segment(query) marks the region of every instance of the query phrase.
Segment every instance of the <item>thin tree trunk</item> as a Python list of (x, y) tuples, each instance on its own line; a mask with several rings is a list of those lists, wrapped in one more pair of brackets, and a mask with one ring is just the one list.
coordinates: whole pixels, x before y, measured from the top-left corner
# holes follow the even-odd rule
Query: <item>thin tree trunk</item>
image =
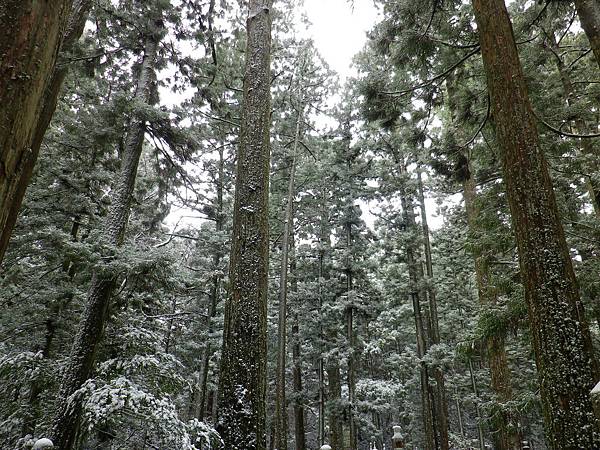
[(293, 228), (293, 203), (295, 192), (295, 178), (297, 154), (302, 118), (302, 108), (300, 108), (297, 117), (288, 186), (282, 242), (282, 255), (280, 273), (280, 280), (278, 330), (278, 337), (276, 379), (275, 426), (276, 450), (287, 450), (287, 440), (288, 428), (287, 424), (286, 385), (285, 375), (287, 350), (286, 346), (287, 336), (287, 315), (288, 267), (290, 243), (290, 239)]
[[(437, 304), (435, 294), (435, 290), (432, 285), (433, 281), (433, 269), (431, 251), (431, 247), (423, 187), (422, 179), (420, 169), (417, 174), (422, 229), (424, 242), (424, 249), (426, 265), (426, 272), (428, 280), (428, 286), (427, 290), (431, 325), (431, 331), (430, 340), (433, 345), (441, 343), (440, 338)], [(436, 408), (437, 430), (439, 434), (439, 447), (443, 450), (449, 450), (449, 437), (448, 406), (445, 389), (444, 374), (440, 366), (433, 369), (436, 385), (435, 393), (436, 401)]]
[[(306, 439), (304, 402), (302, 401), (303, 391), (301, 356), (300, 328), (298, 317), (298, 312), (296, 310), (292, 326), (292, 338), (293, 344), (292, 348), (293, 366), (293, 385), (295, 398), (294, 403), (294, 423), (295, 445), (295, 450), (306, 450)], [(292, 248), (290, 266), (290, 273), (292, 277), (291, 284), (291, 291), (297, 294), (296, 261), (294, 253), (294, 239), (292, 234), (290, 242)], [(298, 308), (300, 302), (296, 302)]]
[(237, 159), (237, 169), (230, 268), (230, 292), (226, 302), (219, 388), (219, 417), (217, 428), (228, 450), (263, 450), (266, 446), (265, 413), (266, 377), (267, 300), (269, 243), (268, 208), (270, 152), (269, 144), (270, 114), (270, 98), (271, 0), (250, 0), (248, 6), (246, 59), (241, 127)]
[(544, 154), (540, 144), (537, 128), (520, 63), (510, 20), (503, 0), (473, 0), (473, 4), (491, 103), (491, 109), (496, 127), (496, 135), (502, 151), (503, 174), (519, 255), (521, 272), (529, 314), (529, 319), (540, 384), (540, 392), (548, 442), (554, 449), (581, 448), (594, 448), (600, 446), (600, 435), (588, 393), (599, 376), (583, 306), (580, 299), (574, 272), (566, 243)]
[[(117, 274), (97, 271), (93, 275), (86, 305), (64, 374), (57, 400), (57, 408), (55, 413), (51, 432), (55, 445), (62, 450), (70, 450), (74, 445), (77, 433), (81, 405), (69, 400), (71, 395), (80, 388), (89, 377), (95, 361), (96, 352), (106, 323), (109, 300), (116, 286)], [(112, 196), (112, 202), (105, 224), (104, 237), (107, 244), (114, 248), (122, 245), (128, 220), (139, 160), (141, 155), (145, 129), (144, 121), (140, 118), (133, 118), (129, 126), (121, 169)], [(159, 37), (158, 33), (147, 38), (142, 65), (140, 71), (135, 95), (139, 102), (148, 103), (150, 98), (150, 89), (156, 58)]]
[(589, 41), (597, 63), (600, 68), (600, 0), (575, 0), (575, 4), (580, 23)]
[[(323, 333), (322, 317), (323, 299), (323, 289), (322, 282), (324, 274), (324, 258), (323, 227), (321, 227), (320, 243), (318, 267), (318, 287), (319, 309), (319, 349), (318, 372), (319, 394), (318, 430), (318, 443), (320, 448), (325, 442), (325, 396), (324, 373), (324, 363), (322, 343), (324, 338)], [(321, 217), (321, 224), (323, 221), (323, 217)]]
[[(485, 442), (483, 428), (483, 420), (479, 404), (476, 402), (476, 411), (478, 434), (478, 438), (479, 446), (480, 450), (485, 450)], [(473, 393), (477, 402), (479, 399), (479, 395), (478, 391), (471, 358), (469, 358), (469, 370), (471, 382)]]
[[(42, 51), (51, 52), (43, 56), (39, 53), (34, 53), (34, 58), (42, 57), (47, 59), (45, 63), (38, 67), (36, 61), (34, 70), (43, 69), (50, 71), (42, 77), (52, 76), (45, 81), (34, 77), (25, 82), (17, 76), (13, 81), (6, 70), (21, 70), (22, 74), (31, 69), (14, 67), (12, 62), (4, 58), (0, 64), (0, 78), (10, 84), (18, 83), (24, 91), (3, 92), (5, 85), (0, 80), (0, 104), (8, 106), (12, 114), (24, 114), (12, 125), (0, 121), (0, 148), (7, 149), (0, 154), (0, 264), (6, 250), (28, 185), (36, 162), (43, 139), (56, 107), (61, 87), (68, 70), (68, 66), (56, 67), (58, 44), (57, 39), (62, 38), (63, 29), (66, 28), (61, 48), (62, 53), (69, 51), (82, 34), (92, 0), (74, 0), (71, 8), (71, 1), (62, 1), (51, 6), (44, 6), (40, 3), (32, 9), (24, 4), (22, 0), (16, 0), (0, 7), (0, 29), (5, 30), (7, 34), (0, 34), (0, 54), (6, 55), (3, 44), (10, 45), (10, 40), (17, 36), (4, 21), (16, 19), (14, 15), (5, 13), (16, 5), (22, 11), (30, 11), (29, 18), (22, 16), (23, 25), (30, 28), (18, 29), (20, 33), (28, 29), (31, 37), (55, 49), (44, 50), (44, 46), (31, 46), (30, 50), (34, 52)], [(23, 128), (19, 131), (15, 127), (10, 132), (15, 134), (9, 139), (18, 139), (30, 147), (26, 152), (19, 150), (23, 144), (5, 141), (2, 132), (13, 126)], [(0, 105), (0, 116), (9, 121), (16, 120), (5, 113)], [(51, 12), (38, 15), (41, 8), (49, 8)], [(19, 113), (19, 101), (23, 101), (24, 110)], [(45, 30), (38, 30), (40, 20), (44, 21), (42, 26)], [(10, 156), (6, 152), (16, 152), (8, 160), (4, 159)], [(16, 55), (20, 60), (26, 54)], [(38, 84), (34, 89), (30, 83)], [(2, 175), (3, 170), (11, 173)], [(20, 51), (15, 46), (12, 50)], [(23, 96), (30, 96), (29, 101)], [(36, 101), (33, 96), (40, 97)], [(40, 108), (37, 113), (34, 108)], [(25, 134), (32, 135), (26, 138)]]
[[(209, 342), (214, 331), (213, 321), (217, 313), (217, 307), (220, 300), (221, 280), (221, 276), (219, 272), (222, 256), (220, 250), (217, 250), (213, 258), (214, 269), (217, 273), (213, 277), (213, 282), (211, 294), (211, 300), (208, 313), (208, 337), (203, 357), (202, 370), (200, 381), (200, 398), (197, 404), (195, 414), (199, 421), (203, 421), (205, 413), (211, 411), (205, 408), (207, 401), (207, 391), (210, 355), (214, 352)], [(223, 209), (224, 173), (224, 155), (222, 147), (219, 151), (219, 157), (217, 190), (215, 226), (217, 233), (222, 233), (224, 225)]]
[[(417, 288), (419, 283), (419, 275), (412, 242), (407, 242), (406, 247), (407, 262), (411, 287), (411, 296), (415, 325), (417, 349), (417, 356), (420, 361), (420, 373), (421, 395), (423, 423), (425, 439), (425, 450), (432, 450), (437, 448), (434, 426), (435, 416), (432, 399), (430, 395), (429, 371), (423, 359), (428, 349), (428, 339), (421, 309), (421, 302), (420, 293)], [(414, 229), (416, 225), (413, 208), (404, 194), (401, 194), (401, 205), (403, 213), (403, 220), (406, 226), (406, 231), (409, 232)]]

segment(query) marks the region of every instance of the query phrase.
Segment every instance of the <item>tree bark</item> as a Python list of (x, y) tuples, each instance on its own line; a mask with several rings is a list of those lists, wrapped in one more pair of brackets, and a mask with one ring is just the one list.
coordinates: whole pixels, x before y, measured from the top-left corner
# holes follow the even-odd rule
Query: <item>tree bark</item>
[(328, 408), (329, 427), (330, 439), (329, 444), (333, 450), (344, 450), (343, 426), (342, 421), (342, 411), (339, 410), (341, 403), (341, 379), (339, 366), (336, 362), (330, 361), (327, 366), (328, 388), (328, 397), (329, 401)]
[(268, 234), (268, 223), (270, 98), (271, 0), (250, 0), (247, 27), (246, 59), (240, 141), (238, 148), (232, 243), (230, 262), (230, 292), (225, 305), (224, 333), (219, 384), (219, 416), (217, 428), (228, 450), (263, 450), (266, 446), (265, 417), (266, 369), (266, 335), (269, 243)]
[(62, 0), (54, 2), (38, 2), (31, 0), (6, 0), (0, 4), (0, 98), (0, 244), (0, 263), (4, 255), (5, 250), (14, 222), (10, 220), (14, 204), (22, 201), (18, 196), (21, 189), (22, 173), (32, 155), (32, 145), (37, 123), (42, 113), (45, 93), (50, 84), (56, 63), (71, 5), (71, 0)]
[(589, 331), (558, 212), (553, 190), (520, 63), (509, 16), (503, 0), (473, 0), (473, 4), (491, 103), (491, 109), (502, 154), (503, 175), (519, 254), (521, 275), (524, 285), (530, 325), (540, 385), (540, 391), (548, 444), (554, 449), (593, 448), (600, 446), (600, 437), (589, 394), (599, 374), (591, 342)]
[(590, 45), (598, 65), (600, 67), (600, 0), (575, 0), (576, 11), (579, 17), (580, 23), (590, 43)]
[[(12, 193), (9, 201), (0, 198), (0, 211), (5, 211), (0, 213), (0, 264), (6, 250), (28, 185), (30, 181), (35, 163), (37, 159), (44, 135), (49, 125), (57, 104), (61, 87), (68, 70), (67, 66), (56, 67), (56, 57), (51, 69), (51, 77), (40, 94), (42, 103), (39, 115), (35, 121), (29, 122), (30, 131), (33, 133), (29, 149), (20, 158), (19, 166), (7, 190)], [(65, 12), (61, 12), (61, 6), (57, 5), (50, 8), (55, 8), (52, 14), (61, 13), (60, 21), (61, 33), (66, 24), (64, 38), (60, 47), (62, 53), (69, 51), (82, 34), (91, 4), (91, 0), (74, 0), (68, 16), (71, 1), (63, 1)], [(4, 103), (4, 97), (0, 94), (0, 103), (5, 104), (11, 104), (11, 109), (16, 113), (15, 105), (10, 103)], [(0, 76), (4, 78), (4, 66), (0, 63)], [(64, 23), (63, 13), (69, 17), (68, 24)], [(22, 2), (13, 2), (19, 4), (19, 8), (26, 9)], [(2, 44), (0, 44), (0, 54), (4, 54)], [(0, 186), (4, 183), (3, 177), (0, 177)], [(3, 10), (0, 6), (0, 16), (7, 17), (2, 14)], [(47, 42), (46, 38), (40, 38), (40, 41)], [(7, 118), (2, 111), (0, 106), (0, 114)], [(8, 30), (1, 22), (2, 29)], [(0, 124), (0, 133), (4, 126)], [(0, 92), (3, 88), (0, 82)], [(33, 90), (28, 94), (33, 96)], [(3, 156), (0, 162), (5, 162)], [(19, 126), (26, 126), (24, 122)], [(0, 192), (5, 188), (0, 187)], [(38, 30), (30, 30), (34, 32)]]
[(295, 192), (295, 178), (297, 154), (302, 118), (302, 108), (300, 108), (297, 116), (289, 179), (282, 240), (282, 255), (280, 273), (279, 312), (278, 323), (278, 338), (276, 380), (275, 425), (276, 450), (287, 450), (287, 410), (285, 389), (286, 385), (285, 375), (287, 350), (286, 346), (287, 336), (287, 303), (288, 281), (288, 269), (290, 242), (291, 235), (293, 228), (293, 203)]
[[(106, 323), (109, 301), (116, 285), (117, 275), (106, 270), (96, 271), (93, 275), (86, 305), (64, 374), (57, 400), (51, 435), (55, 445), (62, 450), (69, 450), (73, 448), (78, 430), (78, 425), (81, 406), (78, 402), (70, 401), (72, 396), (88, 379), (94, 364), (97, 349)], [(129, 125), (121, 169), (112, 194), (112, 202), (105, 223), (104, 240), (113, 249), (122, 245), (128, 220), (139, 160), (141, 155), (145, 130), (145, 124), (143, 118), (133, 117)], [(143, 61), (138, 78), (135, 96), (138, 101), (148, 104), (150, 100), (150, 89), (155, 65), (160, 31), (146, 39)], [(161, 26), (157, 23), (157, 29), (162, 30)]]

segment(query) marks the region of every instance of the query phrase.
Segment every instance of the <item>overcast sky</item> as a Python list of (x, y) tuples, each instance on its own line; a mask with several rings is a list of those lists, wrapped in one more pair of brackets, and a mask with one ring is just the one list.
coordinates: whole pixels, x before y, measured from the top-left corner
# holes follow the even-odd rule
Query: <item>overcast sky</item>
[(354, 5), (348, 0), (305, 0), (305, 7), (307, 15), (312, 24), (309, 30), (320, 52), (332, 69), (336, 71), (344, 78), (351, 74), (350, 68), (352, 57), (361, 50), (366, 41), (366, 32), (370, 30), (376, 22), (377, 16), (377, 10), (373, 5), (372, 0), (354, 0)]

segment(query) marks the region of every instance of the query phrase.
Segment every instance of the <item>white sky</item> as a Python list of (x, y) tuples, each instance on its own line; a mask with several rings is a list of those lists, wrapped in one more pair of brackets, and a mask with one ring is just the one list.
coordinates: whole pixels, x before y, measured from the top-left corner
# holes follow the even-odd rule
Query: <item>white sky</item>
[(352, 57), (361, 50), (366, 41), (366, 32), (370, 30), (376, 22), (378, 13), (371, 0), (311, 0), (304, 0), (306, 13), (312, 25), (309, 30), (319, 51), (331, 67), (344, 79), (353, 73), (350, 68)]

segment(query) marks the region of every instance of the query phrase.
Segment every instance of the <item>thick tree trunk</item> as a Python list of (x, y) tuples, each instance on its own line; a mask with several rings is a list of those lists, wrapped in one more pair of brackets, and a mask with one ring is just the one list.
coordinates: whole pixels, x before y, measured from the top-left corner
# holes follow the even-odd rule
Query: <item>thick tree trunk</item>
[(503, 0), (472, 0), (475, 14), (497, 138), (502, 150), (503, 174), (518, 250), (540, 385), (540, 392), (548, 442), (554, 449), (593, 448), (600, 446), (600, 436), (589, 396), (590, 390), (599, 376), (586, 320), (564, 234), (544, 154), (541, 148), (536, 125), (518, 55), (510, 20)]
[(598, 65), (600, 66), (600, 0), (575, 0), (575, 4), (580, 23), (588, 39)]
[(328, 396), (329, 440), (329, 444), (333, 450), (345, 450), (344, 444), (342, 416), (343, 412), (339, 410), (341, 403), (341, 379), (339, 366), (336, 362), (330, 361), (327, 366), (328, 388)]
[[(75, 0), (70, 8), (71, 1), (61, 1), (59, 5), (44, 6), (40, 3), (29, 11), (29, 19), (22, 17), (23, 24), (31, 26), (26, 32), (35, 40), (56, 48), (43, 50), (43, 46), (31, 46), (28, 50), (24, 47), (11, 49), (24, 52), (16, 55), (21, 64), (27, 64), (25, 57), (52, 58), (34, 70), (48, 69), (50, 73), (42, 75), (45, 81), (31, 79), (7, 77), (9, 67), (4, 65), (4, 57), (0, 65), (0, 77), (10, 85), (18, 86), (26, 91), (19, 93), (19, 88), (11, 92), (4, 93), (4, 84), (0, 81), (0, 104), (9, 106), (12, 114), (24, 114), (12, 125), (0, 121), (0, 148), (4, 149), (1, 153), (0, 166), (4, 165), (5, 169), (13, 172), (0, 176), (0, 264), (3, 258), (37, 159), (44, 135), (49, 125), (57, 103), (61, 87), (67, 72), (67, 67), (55, 68), (58, 40), (66, 27), (61, 48), (63, 52), (68, 51), (82, 34), (92, 0)], [(28, 11), (22, 0), (0, 7), (0, 28), (8, 33), (0, 35), (0, 54), (5, 54), (4, 45), (10, 45), (10, 40), (16, 36), (4, 21), (16, 16), (5, 13), (16, 4), (23, 11)], [(9, 139), (24, 139), (23, 133), (31, 134), (25, 147), (15, 141), (11, 143), (1, 136), (7, 127), (16, 126), (8, 133), (16, 133)], [(40, 111), (18, 111), (17, 103), (19, 99), (29, 104), (23, 108), (34, 108), (33, 102), (42, 102), (36, 106)], [(9, 162), (4, 159), (12, 152), (21, 152), (13, 155), (19, 166), (8, 169)], [(16, 119), (6, 115), (0, 105), (0, 116), (9, 121)], [(29, 69), (21, 65), (21, 69), (15, 67), (10, 70), (22, 70), (24, 74)], [(32, 88), (30, 83), (46, 83)], [(46, 8), (50, 10), (38, 15), (41, 8)], [(42, 23), (45, 30), (35, 29)], [(31, 96), (39, 96), (38, 100), (34, 100)], [(29, 148), (24, 153), (20, 148)], [(29, 101), (22, 96), (30, 96)], [(9, 66), (14, 64), (6, 60)], [(53, 37), (56, 32), (59, 37)], [(40, 51), (46, 52), (43, 56)]]
[(247, 38), (244, 92), (235, 194), (232, 243), (230, 262), (230, 291), (225, 308), (224, 334), (219, 385), (219, 418), (217, 428), (228, 450), (263, 450), (266, 445), (265, 423), (267, 300), (269, 243), (268, 236), (268, 207), (270, 151), (269, 146), (270, 112), (270, 96), (271, 0), (250, 0), (247, 24)]
[(286, 395), (285, 390), (286, 384), (285, 380), (287, 348), (286, 344), (287, 338), (287, 313), (288, 269), (290, 242), (291, 235), (293, 228), (293, 202), (295, 194), (295, 178), (297, 154), (302, 118), (302, 108), (300, 108), (297, 117), (288, 186), (282, 241), (282, 255), (280, 273), (279, 312), (278, 323), (278, 337), (276, 381), (275, 424), (276, 450), (287, 450), (287, 437), (288, 433)]
[[(440, 338), (437, 304), (435, 294), (435, 290), (432, 285), (433, 281), (433, 269), (430, 239), (421, 173), (419, 169), (417, 174), (419, 202), (420, 206), (426, 268), (426, 272), (428, 280), (428, 287), (427, 291), (429, 307), (431, 328), (430, 333), (430, 340), (433, 345), (441, 343)], [(445, 389), (444, 374), (442, 368), (436, 366), (433, 370), (436, 382), (435, 399), (437, 427), (439, 448), (443, 450), (449, 450), (449, 437), (448, 406)]]
[[(96, 352), (106, 323), (109, 301), (116, 285), (116, 274), (97, 271), (93, 275), (86, 305), (64, 374), (56, 403), (57, 407), (52, 427), (52, 439), (55, 445), (62, 450), (69, 450), (73, 447), (77, 433), (81, 405), (69, 400), (71, 395), (81, 387), (89, 377), (95, 361)], [(121, 169), (112, 194), (112, 203), (105, 222), (104, 239), (110, 247), (115, 248), (122, 245), (128, 220), (139, 160), (141, 155), (145, 130), (144, 119), (133, 117), (129, 126)], [(159, 33), (147, 38), (135, 95), (138, 101), (148, 104), (150, 97), (150, 89), (158, 47)]]

